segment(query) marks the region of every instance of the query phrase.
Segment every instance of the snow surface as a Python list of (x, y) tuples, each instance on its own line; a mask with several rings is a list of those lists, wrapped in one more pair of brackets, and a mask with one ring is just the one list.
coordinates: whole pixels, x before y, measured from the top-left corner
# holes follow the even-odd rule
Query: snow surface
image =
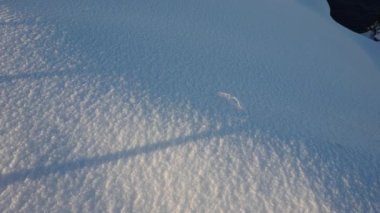
[(42, 0), (0, 0), (0, 212), (221, 212), (380, 212), (380, 50), (379, 45), (336, 24), (328, 16), (327, 3), (322, 1), (280, 0), (257, 1), (253, 0), (109, 0), (54, 1)]

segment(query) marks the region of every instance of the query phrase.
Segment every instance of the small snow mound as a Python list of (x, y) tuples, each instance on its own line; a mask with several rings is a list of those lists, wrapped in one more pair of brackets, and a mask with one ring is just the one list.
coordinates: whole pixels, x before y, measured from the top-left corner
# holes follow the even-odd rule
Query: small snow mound
[(240, 102), (237, 97), (234, 96), (228, 93), (224, 92), (219, 92), (216, 94), (220, 97), (225, 99), (226, 100), (237, 109), (239, 110), (243, 110), (243, 108), (240, 103)]

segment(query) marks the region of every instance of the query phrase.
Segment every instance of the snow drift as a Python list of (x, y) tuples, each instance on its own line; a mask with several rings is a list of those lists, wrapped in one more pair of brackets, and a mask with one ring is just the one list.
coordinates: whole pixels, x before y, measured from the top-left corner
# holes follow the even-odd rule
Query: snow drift
[(276, 212), (380, 212), (380, 161), (379, 157), (380, 131), (380, 63), (377, 57), (380, 53), (378, 45), (340, 27), (328, 18), (326, 5), (293, 0), (249, 1), (210, 0), (172, 1), (135, 1), (131, 0), (93, 1), (2, 1), (0, 7), (0, 212), (76, 211), (99, 212), (181, 212), (186, 211), (215, 212), (221, 211)]

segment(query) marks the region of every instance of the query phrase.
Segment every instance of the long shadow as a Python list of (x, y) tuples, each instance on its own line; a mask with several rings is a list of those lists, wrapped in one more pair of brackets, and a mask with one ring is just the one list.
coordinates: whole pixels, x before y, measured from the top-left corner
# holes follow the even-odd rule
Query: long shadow
[(0, 83), (10, 83), (14, 81), (27, 79), (30, 80), (38, 80), (44, 78), (49, 78), (65, 76), (82, 75), (86, 73), (76, 70), (67, 70), (69, 71), (49, 72), (42, 72), (24, 73), (14, 74), (0, 75)]
[[(94, 157), (88, 158), (81, 158), (71, 161), (47, 165), (37, 166), (33, 168), (21, 170), (0, 175), (0, 189), (15, 183), (25, 181), (26, 179), (37, 180), (43, 177), (53, 174), (57, 174), (62, 175), (77, 170), (85, 168), (96, 167), (100, 165), (115, 162), (119, 160), (126, 160), (141, 155), (147, 155), (159, 151), (180, 146), (185, 144), (194, 143), (202, 139), (210, 138), (216, 136), (221, 137), (235, 133), (244, 130), (240, 127), (230, 127), (228, 128), (224, 128), (217, 130), (206, 131), (195, 135), (183, 136), (171, 140), (158, 142), (157, 143), (140, 146), (130, 149)], [(202, 141), (207, 143), (207, 140)]]

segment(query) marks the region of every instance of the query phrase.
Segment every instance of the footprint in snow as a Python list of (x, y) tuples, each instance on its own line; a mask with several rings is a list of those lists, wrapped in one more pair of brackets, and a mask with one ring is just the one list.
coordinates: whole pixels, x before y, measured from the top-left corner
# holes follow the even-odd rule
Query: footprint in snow
[(239, 110), (243, 110), (243, 107), (241, 105), (239, 99), (234, 96), (228, 93), (224, 92), (218, 92), (217, 95), (222, 98), (224, 99), (234, 107)]

